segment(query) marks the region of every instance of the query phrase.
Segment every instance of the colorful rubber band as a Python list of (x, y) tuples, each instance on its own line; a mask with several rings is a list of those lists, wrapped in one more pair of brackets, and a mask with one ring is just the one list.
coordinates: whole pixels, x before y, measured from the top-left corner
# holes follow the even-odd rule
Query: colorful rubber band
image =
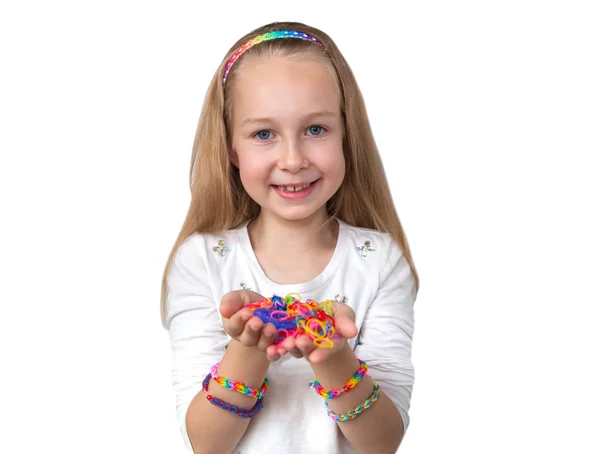
[(336, 414), (330, 409), (327, 401), (325, 401), (325, 407), (326, 405), (328, 415), (336, 422), (345, 422), (356, 418), (362, 413), (367, 410), (379, 399), (380, 393), (380, 388), (377, 382), (373, 380), (374, 388), (373, 393), (364, 401), (355, 408), (346, 413), (342, 414)]
[(304, 302), (300, 301), (300, 295), (291, 292), (283, 298), (277, 295), (243, 306), (252, 310), (254, 315), (261, 319), (264, 324), (270, 323), (274, 325), (277, 331), (277, 336), (273, 343), (278, 346), (288, 337), (297, 337), (301, 335), (307, 335), (317, 347), (326, 348), (334, 348), (333, 340), (340, 337), (336, 331), (331, 306), (331, 301), (327, 300), (320, 303), (309, 299)]
[(232, 404), (226, 402), (213, 396), (208, 393), (208, 386), (210, 382), (212, 375), (209, 373), (205, 378), (202, 384), (202, 388), (205, 395), (207, 399), (211, 404), (238, 416), (242, 418), (250, 418), (254, 416), (259, 413), (262, 408), (263, 399), (259, 398), (254, 406), (249, 410), (243, 409), (236, 406)]
[(217, 375), (217, 371), (219, 363), (212, 366), (210, 374), (215, 382), (224, 388), (234, 390), (243, 395), (246, 395), (253, 398), (262, 398), (267, 391), (269, 384), (268, 378), (265, 378), (263, 383), (259, 389), (249, 387), (243, 383), (238, 381), (231, 380), (227, 378), (223, 377)]
[(321, 385), (317, 379), (310, 383), (309, 382), (309, 387), (314, 389), (322, 397), (328, 399), (333, 399), (341, 395), (342, 393), (347, 392), (355, 387), (362, 379), (366, 374), (368, 370), (367, 364), (363, 360), (358, 359), (359, 363), (359, 368), (355, 373), (347, 382), (343, 387), (339, 389), (327, 390)]

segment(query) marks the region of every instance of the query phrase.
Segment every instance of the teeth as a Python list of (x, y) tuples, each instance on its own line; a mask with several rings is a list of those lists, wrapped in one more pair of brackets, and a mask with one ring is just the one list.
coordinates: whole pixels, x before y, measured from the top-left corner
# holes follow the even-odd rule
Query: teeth
[(287, 192), (297, 192), (308, 187), (311, 184), (309, 183), (304, 185), (295, 187), (293, 186), (277, 186), (278, 188)]

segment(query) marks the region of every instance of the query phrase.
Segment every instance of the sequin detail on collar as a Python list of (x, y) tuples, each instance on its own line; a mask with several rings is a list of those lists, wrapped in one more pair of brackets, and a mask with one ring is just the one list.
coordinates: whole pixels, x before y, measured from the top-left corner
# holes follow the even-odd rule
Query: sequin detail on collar
[(364, 245), (356, 248), (362, 257), (367, 257), (368, 252), (370, 251), (374, 251), (377, 249), (373, 246), (371, 246), (371, 242), (367, 240), (368, 241), (365, 241)]
[(335, 300), (340, 303), (345, 304), (348, 302), (348, 298), (346, 296), (338, 294), (335, 295)]
[(230, 251), (230, 248), (227, 247), (224, 240), (219, 240), (219, 245), (214, 247), (213, 246), (213, 251), (217, 252), (217, 256), (224, 257), (226, 253)]

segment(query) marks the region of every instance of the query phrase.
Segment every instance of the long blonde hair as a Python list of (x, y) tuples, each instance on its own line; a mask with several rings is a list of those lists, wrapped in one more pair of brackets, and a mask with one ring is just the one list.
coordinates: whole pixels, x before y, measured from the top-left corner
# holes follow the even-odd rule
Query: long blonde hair
[[(327, 213), (357, 227), (363, 227), (390, 233), (401, 249), (415, 279), (418, 292), (419, 280), (405, 234), (394, 205), (382, 162), (371, 129), (362, 95), (349, 65), (331, 38), (321, 30), (296, 22), (276, 22), (261, 27), (240, 38), (231, 48), (215, 73), (206, 94), (193, 145), (189, 178), (191, 194), (190, 206), (178, 236), (169, 255), (163, 274), (161, 292), (161, 318), (165, 327), (166, 299), (166, 282), (172, 261), (182, 243), (193, 233), (213, 233), (235, 228), (260, 214), (260, 206), (247, 194), (242, 185), (239, 172), (230, 160), (232, 87), (245, 59), (264, 56), (288, 58), (305, 56), (322, 59), (338, 78), (345, 129), (343, 149), (346, 166), (345, 177), (341, 187), (327, 203)], [(276, 30), (294, 30), (312, 35), (325, 45), (321, 46), (299, 39), (277, 39), (263, 42), (248, 49), (231, 68), (224, 88), (222, 80), (226, 64), (236, 50), (250, 39), (267, 32)]]

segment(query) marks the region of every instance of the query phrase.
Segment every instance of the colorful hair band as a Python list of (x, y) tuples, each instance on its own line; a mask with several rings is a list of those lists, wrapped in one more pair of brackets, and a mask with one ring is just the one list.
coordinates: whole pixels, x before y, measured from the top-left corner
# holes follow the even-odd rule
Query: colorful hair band
[(243, 53), (251, 47), (264, 41), (282, 38), (297, 38), (313, 42), (319, 45), (323, 46), (322, 42), (310, 35), (306, 33), (290, 30), (278, 30), (269, 32), (256, 36), (248, 41), (237, 50), (229, 60), (224, 71), (223, 82), (223, 86), (225, 85), (226, 79), (232, 66)]

